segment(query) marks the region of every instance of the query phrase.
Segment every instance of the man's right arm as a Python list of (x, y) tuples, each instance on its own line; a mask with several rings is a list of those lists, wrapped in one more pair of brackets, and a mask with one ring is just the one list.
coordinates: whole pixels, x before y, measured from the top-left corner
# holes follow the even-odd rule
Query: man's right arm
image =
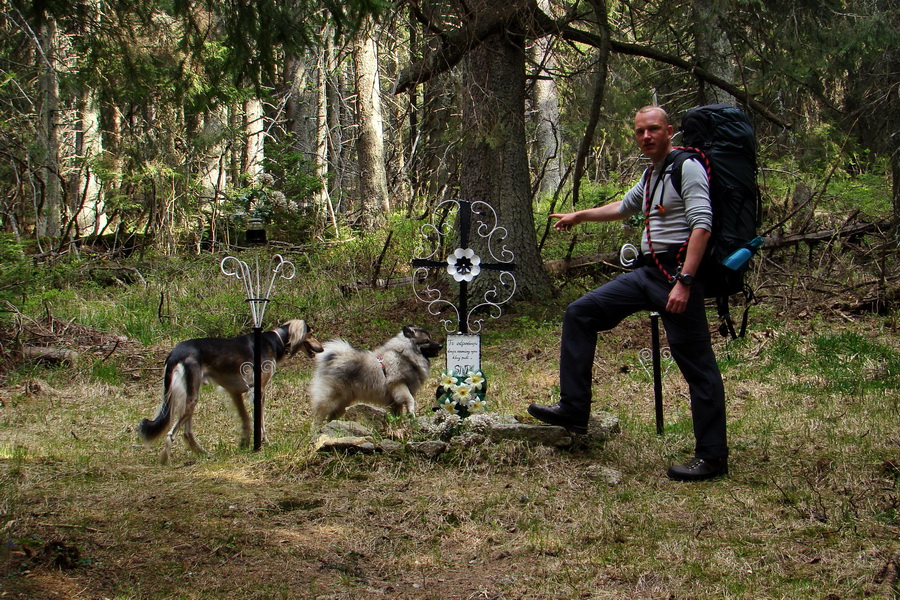
[(602, 206), (568, 213), (554, 213), (549, 216), (558, 220), (553, 227), (559, 231), (568, 231), (573, 226), (583, 222), (607, 222), (624, 219), (624, 215), (620, 211), (622, 201), (615, 201)]

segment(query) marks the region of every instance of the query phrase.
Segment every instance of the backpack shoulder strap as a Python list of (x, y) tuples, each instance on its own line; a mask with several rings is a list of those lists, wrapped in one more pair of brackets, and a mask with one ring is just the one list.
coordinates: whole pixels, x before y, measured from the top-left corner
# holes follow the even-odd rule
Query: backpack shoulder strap
[(689, 147), (675, 147), (666, 159), (667, 165), (671, 165), (670, 180), (675, 190), (682, 197), (682, 168), (685, 161), (689, 159), (696, 159), (700, 161), (709, 176), (709, 164), (704, 153), (700, 149)]

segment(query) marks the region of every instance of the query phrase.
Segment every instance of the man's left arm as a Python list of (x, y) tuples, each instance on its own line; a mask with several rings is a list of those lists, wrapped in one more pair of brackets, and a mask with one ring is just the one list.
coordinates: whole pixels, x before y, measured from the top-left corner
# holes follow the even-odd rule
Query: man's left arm
[[(682, 193), (686, 209), (686, 215), (691, 231), (681, 272), (685, 274), (696, 275), (704, 257), (711, 232), (712, 216), (708, 180), (704, 169), (697, 161), (689, 160), (684, 163), (682, 170)], [(691, 287), (677, 280), (669, 295), (666, 310), (673, 313), (680, 313), (686, 311)]]
[[(710, 236), (710, 230), (695, 228), (691, 233), (687, 247), (685, 260), (682, 269), (682, 273), (694, 275), (697, 271), (704, 256), (706, 247)], [(666, 312), (681, 313), (686, 310), (690, 294), (690, 287), (681, 281), (677, 280), (669, 294), (666, 308)]]

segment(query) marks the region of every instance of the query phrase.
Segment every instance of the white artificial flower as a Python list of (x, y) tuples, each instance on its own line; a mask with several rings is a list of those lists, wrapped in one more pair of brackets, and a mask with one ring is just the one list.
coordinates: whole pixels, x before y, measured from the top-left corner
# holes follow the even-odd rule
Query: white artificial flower
[(483, 375), (480, 371), (475, 373), (470, 371), (465, 379), (465, 383), (471, 386), (475, 390), (481, 390), (483, 386), (485, 379)]
[(448, 372), (444, 372), (441, 377), (440, 383), (439, 384), (440, 388), (448, 390), (452, 389), (453, 386), (456, 385), (456, 379), (453, 374)]
[(474, 396), (471, 386), (464, 384), (453, 387), (453, 397), (459, 404), (467, 406)]

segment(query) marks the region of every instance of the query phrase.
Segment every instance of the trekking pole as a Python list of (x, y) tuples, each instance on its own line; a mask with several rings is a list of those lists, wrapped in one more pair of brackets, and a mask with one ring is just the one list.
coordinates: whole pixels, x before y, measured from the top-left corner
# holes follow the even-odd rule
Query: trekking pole
[(660, 340), (659, 333), (659, 314), (656, 312), (651, 312), (651, 336), (652, 368), (654, 388), (656, 426), (657, 435), (663, 435), (663, 405), (662, 384)]

